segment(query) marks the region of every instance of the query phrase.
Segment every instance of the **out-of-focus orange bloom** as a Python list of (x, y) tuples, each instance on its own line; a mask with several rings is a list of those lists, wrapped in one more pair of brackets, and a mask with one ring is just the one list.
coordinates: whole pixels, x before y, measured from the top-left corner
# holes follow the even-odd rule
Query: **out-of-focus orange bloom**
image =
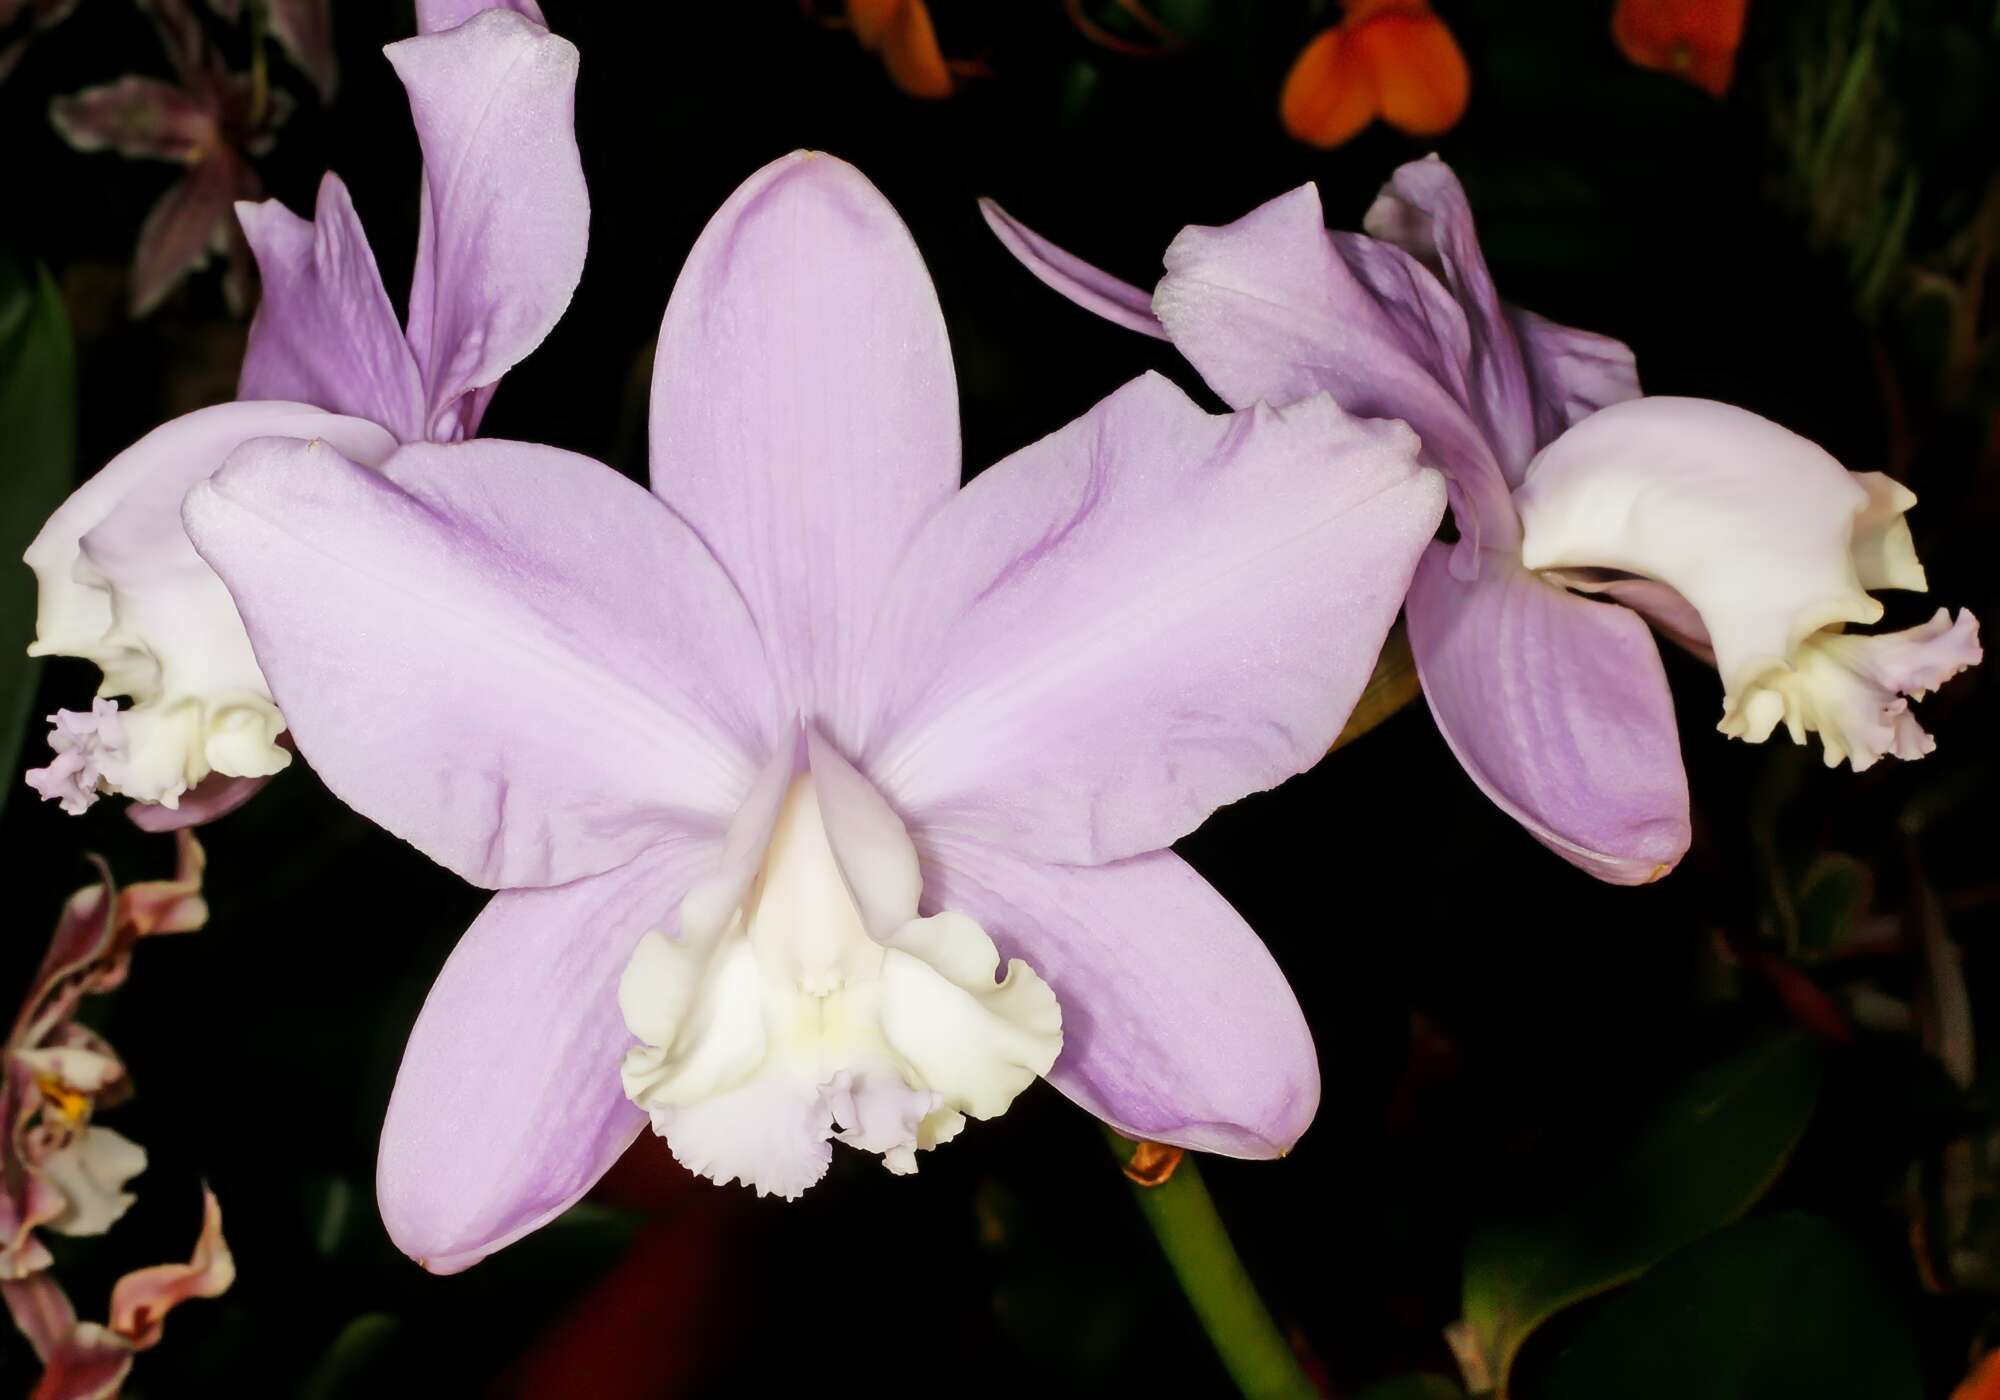
[(1951, 1400), (2000, 1400), (2000, 1349), (1988, 1353), (1977, 1365), (1953, 1393)]
[(910, 96), (933, 99), (950, 96), (957, 84), (952, 65), (943, 56), (925, 0), (846, 0), (847, 19), (864, 49), (879, 53), (894, 85)]
[(1613, 37), (1623, 55), (1638, 66), (1674, 74), (1718, 97), (1725, 95), (1732, 81), (1736, 54), (1742, 40), (1748, 0), (1618, 0), (1612, 19)]
[(1318, 34), (1299, 55), (1285, 81), (1279, 108), (1285, 127), (1296, 139), (1327, 149), (1347, 141), (1378, 117), (1410, 136), (1436, 136), (1458, 123), (1469, 98), (1469, 69), (1453, 36), (1424, 0), (1347, 0), (1343, 22)]

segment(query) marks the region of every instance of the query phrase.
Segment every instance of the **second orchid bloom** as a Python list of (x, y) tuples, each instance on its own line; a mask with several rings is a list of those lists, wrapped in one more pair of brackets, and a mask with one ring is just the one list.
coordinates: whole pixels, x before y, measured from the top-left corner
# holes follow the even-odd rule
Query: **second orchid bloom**
[(1319, 1099), (1313, 1042), (1283, 975), (1243, 920), (1167, 847), (1221, 805), (1286, 780), (1326, 752), (1365, 683), (1446, 496), (1405, 425), (1350, 417), (1329, 396), (1213, 417), (1160, 377), (1142, 379), (961, 487), (954, 369), (935, 293), (907, 231), (873, 186), (838, 159), (802, 152), (755, 174), (712, 220), (684, 267), (661, 328), (653, 383), (651, 493), (584, 457), (515, 442), (404, 446), (376, 469), (325, 441), (252, 442), (187, 497), (193, 543), (229, 587), (301, 752), (340, 798), (496, 896), (441, 973), (411, 1037), (384, 1129), (378, 1190), (392, 1236), (433, 1270), (459, 1269), (553, 1217), (582, 1195), (649, 1121), (691, 1169), (790, 1197), (819, 1179), (836, 1138), (901, 1172), (972, 1119), (998, 1114), (1038, 1075), (1125, 1133), (1242, 1156), (1276, 1156), (1306, 1129)]
[(1647, 624), (1717, 666), (1725, 689), (1721, 732), (1755, 743), (1782, 726), (1797, 743), (1817, 732), (1829, 765), (1924, 756), (1933, 746), (1909, 706), (1981, 658), (1975, 619), (1961, 611), (1901, 632), (1863, 636), (1845, 630), (1883, 618), (1873, 591), (1927, 587), (1904, 516), (1916, 497), (1880, 473), (1852, 473), (1811, 442), (1753, 413), (1711, 401), (1642, 396), (1630, 349), (1601, 335), (1557, 325), (1498, 298), (1458, 179), (1436, 157), (1401, 167), (1366, 217), (1367, 235), (1327, 231), (1316, 190), (1309, 184), (1222, 228), (1186, 228), (1165, 253), (1166, 275), (1151, 294), (1091, 268), (988, 205), (993, 230), (1036, 276), (1090, 311), (1173, 343), (1228, 404), (1286, 403), (1327, 392), (1354, 414), (1403, 419), (1423, 437), (1423, 460), (1448, 475), (1458, 541), (1430, 546), (1406, 602), (1410, 642), (1437, 727), (1476, 785), (1547, 847), (1600, 879), (1632, 885), (1671, 871), (1690, 844), (1688, 794), (1666, 676)]
[(583, 270), (589, 208), (572, 128), (577, 51), (543, 26), (533, 0), (489, 8), (479, 0), (419, 0), (419, 34), (386, 50), (408, 92), (426, 172), (407, 322), (399, 325), (343, 181), (328, 173), (311, 222), (270, 201), (236, 207), (264, 280), (263, 300), (251, 331), (236, 402), (198, 410), (164, 425), (115, 458), (56, 511), (26, 552), (39, 586), (35, 652), (91, 660), (104, 674), (93, 709), (52, 715), (53, 762), (28, 777), (42, 795), (80, 813), (106, 792), (134, 798), (133, 818), (153, 830), (186, 825), (230, 811), (290, 762), (284, 727), (228, 594), (190, 547), (178, 519), (184, 494), (243, 442), (266, 436), (321, 437), (358, 461), (380, 462), (401, 442), (450, 441), (473, 435), (502, 375), (534, 349), (562, 315)]

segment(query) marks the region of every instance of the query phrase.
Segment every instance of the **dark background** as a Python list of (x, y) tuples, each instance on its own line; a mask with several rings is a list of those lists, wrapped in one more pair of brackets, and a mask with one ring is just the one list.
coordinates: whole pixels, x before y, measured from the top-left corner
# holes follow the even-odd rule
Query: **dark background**
[[(846, 33), (816, 25), (789, 2), (644, 5), (547, 0), (551, 24), (582, 51), (577, 130), (593, 201), (591, 256), (569, 315), (498, 394), (483, 431), (572, 447), (642, 477), (649, 344), (682, 258), (712, 211), (759, 164), (804, 145), (857, 163), (907, 219), (935, 277), (955, 351), (971, 469), (1053, 430), (1142, 369), (1206, 393), (1167, 346), (1107, 326), (1034, 283), (988, 235), (973, 202), (984, 194), (1081, 255), (1146, 286), (1179, 226), (1224, 222), (1309, 179), (1335, 226), (1353, 227), (1392, 168), (1436, 144), (1467, 183), (1497, 281), (1512, 301), (1631, 342), (1648, 389), (1739, 402), (1818, 440), (1856, 470), (1893, 469), (1924, 498), (1913, 519), (1935, 596), (1890, 617), (1904, 626), (1941, 601), (1996, 616), (1991, 365), (1951, 368), (1915, 279), (1953, 263), (1992, 175), (1991, 32), (1943, 6), (1904, 5), (1879, 83), (1898, 169), (1923, 173), (1922, 199), (1888, 294), (1865, 304), (1837, 211), (1815, 207), (1780, 115), (1815, 37), (1784, 5), (1755, 3), (1738, 85), (1725, 102), (1626, 63), (1609, 39), (1609, 3), (1439, 5), (1473, 65), (1474, 101), (1462, 125), (1434, 144), (1376, 127), (1331, 154), (1293, 144), (1275, 122), (1276, 89), (1293, 54), (1334, 9), (1295, 3), (1157, 6), (1196, 42), (1169, 59), (1122, 58), (1086, 43), (1051, 0), (934, 5), (947, 53), (982, 58), (992, 73), (941, 104), (903, 98)], [(483, 897), (337, 805), (300, 765), (242, 812), (206, 830), (214, 917), (204, 933), (142, 947), (132, 984), (100, 1009), (140, 1091), (111, 1121), (152, 1155), (127, 1225), (57, 1252), (86, 1317), (123, 1269), (186, 1254), (201, 1179), (219, 1194), (241, 1275), (232, 1294), (176, 1312), (132, 1394), (340, 1394), (422, 1382), (450, 1394), (673, 1394), (832, 1384), (965, 1393), (1222, 1393), (1228, 1384), (1152, 1244), (1093, 1122), (1043, 1085), (900, 1180), (844, 1150), (825, 1184), (791, 1207), (689, 1180), (662, 1151), (625, 1162), (601, 1201), (458, 1278), (430, 1279), (391, 1248), (372, 1208), (372, 1152), (404, 1035), (436, 970)], [(1896, 921), (1936, 892), (1980, 1006), (1992, 1004), (1991, 686), (1975, 671), (1923, 708), (1940, 750), (1926, 763), (1827, 773), (1813, 750), (1723, 741), (1714, 673), (1670, 654), (1695, 810), (1695, 848), (1671, 879), (1638, 891), (1601, 887), (1538, 847), (1471, 787), (1418, 704), (1285, 788), (1226, 809), (1180, 847), (1269, 941), (1316, 1029), (1326, 1084), (1318, 1123), (1288, 1160), (1202, 1167), (1270, 1304), (1339, 1395), (1409, 1369), (1452, 1370), (1440, 1329), (1458, 1315), (1461, 1246), (1473, 1221), (1587, 1172), (1682, 1071), (1799, 1012), (1718, 943), (1766, 948), (1774, 902), (1819, 852), (1850, 851), (1875, 873), (1874, 910)], [(80, 473), (176, 412), (229, 396), (242, 334), (204, 273), (143, 324), (124, 319), (121, 275), (141, 216), (175, 172), (67, 149), (45, 120), (50, 96), (163, 63), (143, 16), (121, 0), (89, 0), (0, 86), (0, 236), (49, 265), (65, 290), (81, 348)], [(1908, 1184), (1943, 1143), (1991, 1117), (1984, 1095), (1951, 1087), (1912, 1038), (1864, 1033), (1827, 1049), (1829, 1076), (1810, 1130), (1767, 1204), (1828, 1215), (1859, 1241), (1916, 1338), (1931, 1394), (1954, 1384), (1990, 1311), (1978, 1286), (1927, 1293), (1912, 1258)], [(305, 99), (260, 169), (272, 193), (303, 212), (325, 167), (348, 181), (394, 297), (406, 288), (416, 226), (417, 150), (382, 44), (409, 31), (401, 6), (336, 5), (342, 88), (328, 110)], [(13, 913), (0, 986), (24, 983), (59, 905), (99, 850), (128, 881), (167, 873), (170, 845), (132, 830), (112, 801), (77, 821), (16, 794), (0, 822)], [(1909, 938), (1860, 972), (1897, 996), (1922, 980)], [(43, 711), (88, 693), (89, 668), (63, 662), (44, 674)], [(32, 1358), (0, 1347), (0, 1384), (26, 1387)], [(1566, 1320), (1531, 1345), (1524, 1376), (1562, 1345)]]

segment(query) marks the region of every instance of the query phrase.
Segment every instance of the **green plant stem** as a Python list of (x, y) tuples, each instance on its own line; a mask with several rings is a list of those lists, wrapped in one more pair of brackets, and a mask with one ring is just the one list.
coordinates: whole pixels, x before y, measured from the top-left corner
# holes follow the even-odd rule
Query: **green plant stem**
[[(1154, 1186), (1133, 1185), (1137, 1202), (1186, 1296), (1229, 1375), (1248, 1400), (1315, 1400), (1319, 1393), (1264, 1306), (1221, 1220), (1191, 1155), (1182, 1159), (1168, 1181)], [(1135, 1145), (1107, 1129), (1107, 1136), (1121, 1165), (1131, 1158)]]

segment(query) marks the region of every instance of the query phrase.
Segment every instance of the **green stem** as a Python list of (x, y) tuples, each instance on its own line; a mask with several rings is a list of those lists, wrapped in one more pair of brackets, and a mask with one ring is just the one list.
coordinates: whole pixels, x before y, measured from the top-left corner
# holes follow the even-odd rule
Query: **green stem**
[[(1232, 1380), (1248, 1400), (1316, 1400), (1319, 1394), (1261, 1301), (1202, 1180), (1192, 1156), (1182, 1159), (1168, 1180), (1156, 1186), (1134, 1185), (1137, 1202), (1188, 1300)], [(1106, 1130), (1112, 1148), (1122, 1165), (1131, 1159), (1134, 1144)]]

